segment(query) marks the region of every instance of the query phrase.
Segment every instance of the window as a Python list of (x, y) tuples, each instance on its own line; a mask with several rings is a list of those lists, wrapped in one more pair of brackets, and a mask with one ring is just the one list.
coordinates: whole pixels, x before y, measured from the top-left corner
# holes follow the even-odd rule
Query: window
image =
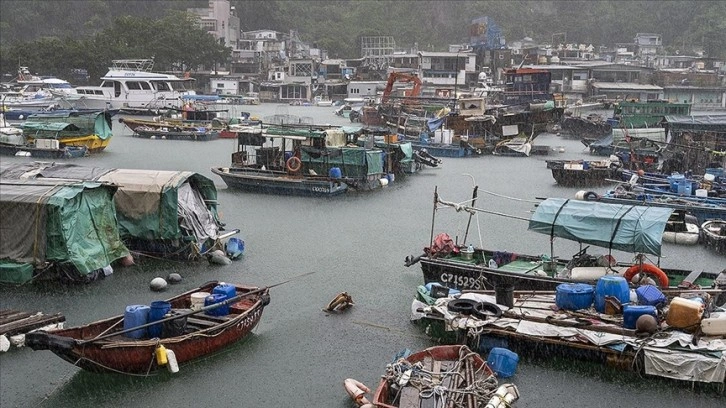
[(141, 86), (139, 82), (133, 81), (128, 81), (126, 84), (127, 88), (130, 90), (140, 90), (141, 88)]
[(224, 88), (224, 84), (222, 83), (217, 83), (217, 88)]

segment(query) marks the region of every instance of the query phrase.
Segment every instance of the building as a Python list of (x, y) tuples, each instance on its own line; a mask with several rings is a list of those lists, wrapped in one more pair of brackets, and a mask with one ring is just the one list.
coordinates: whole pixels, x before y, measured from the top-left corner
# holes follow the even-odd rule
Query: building
[(188, 11), (200, 17), (200, 26), (205, 29), (217, 39), (222, 44), (231, 48), (236, 48), (240, 33), (240, 20), (236, 15), (235, 7), (230, 5), (230, 0), (209, 0), (207, 8), (189, 9)]

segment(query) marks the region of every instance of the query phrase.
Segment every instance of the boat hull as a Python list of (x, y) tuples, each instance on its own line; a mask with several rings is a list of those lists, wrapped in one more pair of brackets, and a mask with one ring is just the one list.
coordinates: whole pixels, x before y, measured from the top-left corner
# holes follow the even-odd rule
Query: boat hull
[[(417, 260), (420, 263), (425, 283), (439, 283), (445, 286), (461, 290), (481, 290), (502, 289), (550, 291), (556, 290), (557, 286), (563, 283), (579, 283), (596, 284), (599, 277), (607, 275), (624, 275), (630, 264), (616, 264), (611, 267), (593, 266), (574, 267), (569, 275), (563, 273), (569, 261), (562, 259), (555, 261), (542, 260), (542, 257), (517, 254), (512, 254), (500, 251), (483, 251), (476, 249), (472, 260), (460, 255), (436, 258), (422, 256)], [(726, 283), (716, 284), (717, 272), (701, 272), (693, 284), (706, 288), (726, 289)], [(668, 276), (671, 288), (677, 288), (693, 271), (687, 270), (660, 268)], [(491, 268), (487, 262), (478, 263), (482, 256), (486, 259), (508, 259), (507, 263), (500, 261), (498, 266)]]
[[(222, 323), (205, 329), (175, 337), (146, 339), (139, 340), (126, 337), (116, 336), (106, 339), (79, 344), (79, 341), (87, 341), (103, 335), (105, 331), (123, 320), (124, 316), (117, 316), (84, 326), (53, 331), (49, 333), (43, 332), (27, 336), (26, 343), (35, 350), (49, 349), (63, 359), (85, 370), (98, 373), (147, 374), (162, 369), (154, 357), (156, 348), (160, 345), (174, 352), (177, 361), (180, 365), (206, 355), (214, 353), (229, 345), (245, 338), (259, 323), (265, 305), (270, 301), (266, 289), (245, 299), (249, 301), (249, 308), (241, 313), (233, 315)], [(190, 297), (193, 292), (211, 292), (218, 282), (210, 283), (169, 300), (173, 308), (190, 308)], [(257, 288), (237, 286), (237, 294), (257, 290)]]
[(325, 177), (313, 178), (314, 177), (291, 176), (281, 172), (254, 170), (239, 168), (211, 168), (212, 172), (221, 177), (228, 187), (245, 191), (284, 195), (309, 196), (333, 196), (343, 194), (347, 191), (348, 185), (341, 181)]
[[(477, 378), (477, 381), (485, 382), (487, 378), (493, 377), (495, 374), (484, 359), (478, 354), (471, 351), (467, 346), (458, 344), (456, 345), (441, 345), (428, 348), (409, 355), (404, 359), (413, 365), (420, 364), (425, 365), (434, 363), (439, 364), (459, 361), (464, 355), (467, 365), (471, 365), (471, 374)], [(371, 402), (377, 407), (384, 408), (394, 408), (408, 406), (398, 402), (399, 392), (394, 392), (386, 376), (383, 376), (379, 382)], [(433, 397), (424, 398), (420, 397), (412, 398), (417, 402), (429, 402)], [(413, 376), (417, 375), (414, 371)], [(418, 390), (414, 393), (418, 394)]]
[(720, 220), (711, 220), (703, 223), (701, 227), (703, 241), (706, 246), (722, 254), (726, 254), (726, 221)]
[(196, 132), (194, 131), (168, 131), (152, 129), (143, 129), (137, 128), (134, 132), (133, 136), (135, 137), (151, 139), (172, 140), (206, 141), (215, 140), (219, 138), (219, 132), (215, 131)]

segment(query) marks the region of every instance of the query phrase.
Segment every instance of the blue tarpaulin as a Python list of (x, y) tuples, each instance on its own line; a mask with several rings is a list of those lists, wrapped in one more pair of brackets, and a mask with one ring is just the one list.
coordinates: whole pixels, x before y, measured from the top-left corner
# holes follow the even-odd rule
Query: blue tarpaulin
[(560, 198), (549, 198), (539, 204), (529, 223), (528, 229), (540, 233), (591, 245), (634, 253), (644, 253), (660, 256), (662, 236), (667, 222), (673, 211), (669, 208), (615, 204), (609, 204)]

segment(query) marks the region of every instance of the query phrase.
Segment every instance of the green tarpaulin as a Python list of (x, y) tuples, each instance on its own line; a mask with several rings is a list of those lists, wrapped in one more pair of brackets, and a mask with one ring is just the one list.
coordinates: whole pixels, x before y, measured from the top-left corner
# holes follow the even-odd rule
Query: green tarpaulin
[(652, 206), (639, 206), (615, 204), (608, 204), (559, 198), (549, 198), (538, 205), (529, 222), (529, 230), (586, 244), (634, 253), (644, 253), (660, 256), (662, 236), (667, 222), (673, 211), (672, 209)]
[(129, 252), (120, 239), (113, 199), (115, 187), (97, 183), (60, 181), (12, 180), (3, 179), (0, 183), (0, 260), (31, 264), (36, 268), (42, 268), (47, 262), (72, 265), (79, 274), (85, 275), (109, 265), (114, 261), (127, 256)]
[(112, 126), (110, 113), (106, 112), (70, 112), (68, 113), (49, 113), (30, 115), (22, 126), (23, 131), (26, 136), (37, 138), (55, 138), (60, 139), (68, 137), (76, 137), (90, 135), (96, 135), (101, 139), (105, 140), (112, 137)]

